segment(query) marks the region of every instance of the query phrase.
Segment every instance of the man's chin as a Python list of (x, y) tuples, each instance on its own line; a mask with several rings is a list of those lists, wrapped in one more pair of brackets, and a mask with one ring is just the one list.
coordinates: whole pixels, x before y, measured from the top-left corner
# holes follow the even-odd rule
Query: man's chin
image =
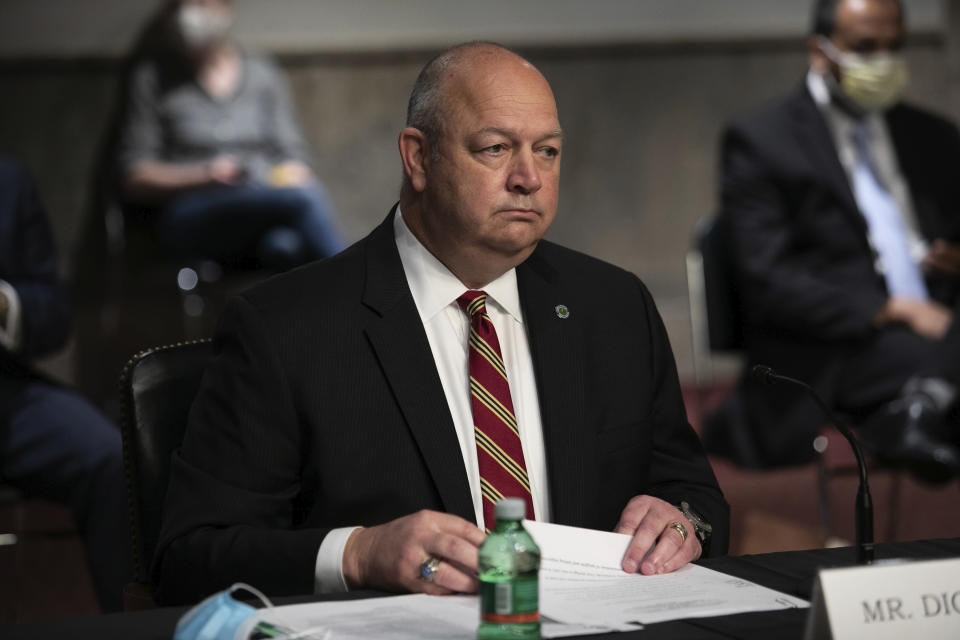
[(533, 251), (541, 239), (543, 234), (526, 234), (521, 237), (514, 236), (507, 238), (502, 238), (491, 244), (491, 248), (501, 255), (514, 261), (518, 264), (527, 258)]
[(515, 216), (511, 213), (507, 213), (498, 219), (496, 228), (491, 230), (490, 241), (489, 245), (504, 255), (510, 255), (531, 252), (549, 228), (552, 218), (546, 218), (538, 213), (521, 213)]

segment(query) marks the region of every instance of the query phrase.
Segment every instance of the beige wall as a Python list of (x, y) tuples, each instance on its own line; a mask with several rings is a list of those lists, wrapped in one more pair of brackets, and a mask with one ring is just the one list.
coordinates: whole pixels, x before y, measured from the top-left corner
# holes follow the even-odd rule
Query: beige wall
[[(237, 34), (252, 45), (278, 52), (363, 52), (440, 47), (470, 39), (492, 39), (514, 45), (570, 45), (786, 37), (801, 35), (807, 28), (810, 0), (488, 0), (473, 2), (466, 0), (233, 0), (238, 13)], [(139, 24), (163, 0), (1, 0), (0, 5), (0, 57), (30, 55), (47, 56), (120, 55), (127, 49)], [(940, 30), (947, 0), (905, 0), (912, 28), (921, 31)]]

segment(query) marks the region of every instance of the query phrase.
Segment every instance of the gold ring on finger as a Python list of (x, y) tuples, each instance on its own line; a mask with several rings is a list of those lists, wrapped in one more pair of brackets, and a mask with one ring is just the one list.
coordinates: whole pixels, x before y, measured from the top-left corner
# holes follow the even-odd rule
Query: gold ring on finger
[(680, 535), (681, 539), (681, 545), (686, 541), (688, 533), (686, 528), (683, 524), (678, 521), (674, 521), (667, 525), (667, 529), (671, 529), (675, 531)]

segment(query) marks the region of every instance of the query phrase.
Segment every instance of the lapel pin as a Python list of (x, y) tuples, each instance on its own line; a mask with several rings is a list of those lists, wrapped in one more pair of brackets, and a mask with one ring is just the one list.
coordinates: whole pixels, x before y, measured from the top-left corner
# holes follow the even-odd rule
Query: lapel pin
[(560, 304), (555, 307), (555, 311), (558, 318), (562, 319), (566, 319), (570, 316), (570, 312), (567, 306), (562, 304)]

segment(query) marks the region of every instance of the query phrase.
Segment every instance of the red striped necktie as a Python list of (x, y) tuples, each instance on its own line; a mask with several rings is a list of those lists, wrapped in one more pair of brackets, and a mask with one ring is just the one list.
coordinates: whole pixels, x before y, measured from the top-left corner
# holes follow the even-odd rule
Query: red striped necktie
[(527, 517), (533, 520), (534, 514), (528, 477), (504, 363), (495, 329), (486, 311), (486, 292), (469, 290), (457, 299), (458, 304), (470, 317), (469, 358), (470, 391), (482, 495), (484, 524), (486, 531), (491, 530), (495, 523), (494, 504), (505, 497), (517, 497), (525, 500)]

